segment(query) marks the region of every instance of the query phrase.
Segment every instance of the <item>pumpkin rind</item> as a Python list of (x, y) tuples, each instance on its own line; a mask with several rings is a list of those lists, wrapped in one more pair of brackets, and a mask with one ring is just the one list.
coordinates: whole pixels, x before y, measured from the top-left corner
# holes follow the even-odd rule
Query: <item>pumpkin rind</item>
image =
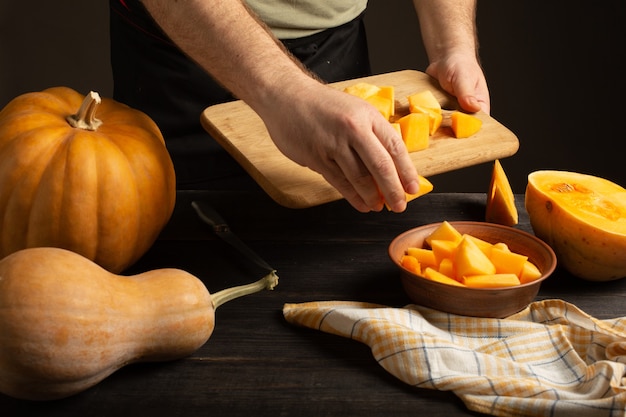
[(77, 252), (112, 272), (120, 272), (132, 264), (149, 249), (172, 214), (176, 196), (174, 168), (159, 128), (147, 115), (111, 99), (103, 98), (97, 110), (97, 117), (102, 123), (95, 131), (73, 127), (65, 120), (80, 108), (84, 96), (69, 88), (56, 87), (39, 92), (29, 93), (17, 97), (7, 104), (0, 114), (0, 258), (21, 249), (40, 246), (60, 247)]
[(592, 281), (608, 281), (626, 277), (626, 189), (608, 180), (595, 176), (566, 171), (544, 170), (531, 173), (528, 177), (528, 183), (525, 195), (525, 204), (534, 233), (552, 247), (557, 255), (559, 264), (575, 276)]

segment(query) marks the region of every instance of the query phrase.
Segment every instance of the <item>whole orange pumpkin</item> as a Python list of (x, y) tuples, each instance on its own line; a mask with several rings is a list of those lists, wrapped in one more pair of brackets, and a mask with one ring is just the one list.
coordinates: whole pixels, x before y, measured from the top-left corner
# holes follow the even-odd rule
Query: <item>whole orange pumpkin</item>
[(176, 192), (174, 168), (159, 128), (147, 115), (112, 99), (104, 98), (93, 92), (85, 96), (67, 87), (56, 87), (39, 92), (27, 93), (15, 98), (0, 111), (0, 258), (24, 248), (47, 246), (64, 248), (82, 255), (112, 272), (120, 272), (132, 264), (148, 250), (171, 216), (175, 204)]

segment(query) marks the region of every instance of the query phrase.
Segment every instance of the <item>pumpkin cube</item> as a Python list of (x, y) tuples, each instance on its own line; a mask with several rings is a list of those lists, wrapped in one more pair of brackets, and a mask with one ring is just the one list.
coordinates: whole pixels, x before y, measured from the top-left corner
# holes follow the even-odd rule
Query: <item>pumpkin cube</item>
[(510, 251), (510, 249), (506, 243), (502, 242), (497, 242), (499, 243), (494, 243), (492, 248), (497, 248), (504, 251)]
[(409, 111), (412, 113), (424, 113), (429, 115), (429, 134), (432, 135), (439, 129), (443, 120), (441, 105), (430, 90), (423, 90), (407, 97), (409, 104)]
[(482, 275), (463, 276), (462, 282), (465, 286), (473, 288), (495, 288), (508, 287), (520, 285), (520, 281), (517, 275), (513, 274), (488, 274)]
[(437, 264), (441, 264), (445, 259), (454, 259), (454, 255), (458, 244), (458, 242), (451, 240), (435, 239), (431, 241), (430, 245)]
[(541, 273), (537, 266), (533, 263), (531, 261), (527, 260), (524, 264), (521, 272), (519, 276), (520, 280), (520, 283), (524, 284), (535, 280), (541, 277)]
[(429, 115), (429, 134), (434, 135), (441, 125), (443, 120), (443, 116), (441, 112), (436, 111), (436, 109), (427, 108), (418, 106), (416, 106), (413, 110), (414, 113), (423, 113)]
[(439, 272), (449, 277), (454, 277), (456, 276), (456, 272), (452, 258), (443, 258), (439, 264), (438, 271)]
[(496, 273), (496, 268), (487, 255), (483, 252), (475, 241), (464, 236), (460, 242), (455, 253), (454, 261), (458, 278), (474, 275), (492, 275)]
[(437, 267), (438, 263), (432, 250), (424, 248), (412, 247), (407, 248), (407, 254), (416, 258), (419, 262), (422, 267)]
[(391, 86), (380, 87), (370, 83), (364, 82), (359, 82), (352, 85), (345, 87), (343, 91), (354, 96), (364, 99), (378, 109), (381, 114), (388, 120), (395, 114), (395, 107), (394, 88)]
[(410, 95), (407, 98), (409, 105), (409, 112), (424, 112), (424, 109), (432, 110), (440, 114), (442, 113), (442, 109), (440, 104), (434, 95), (431, 90), (423, 90)]
[(508, 250), (503, 250), (499, 248), (492, 247), (490, 259), (496, 268), (496, 273), (512, 273), (520, 276), (528, 257), (524, 255), (512, 252)]
[[(417, 193), (413, 194), (405, 193), (405, 196), (407, 203), (415, 199), (432, 191), (434, 187), (432, 183), (424, 177), (418, 175), (419, 183), (419, 189)], [(388, 210), (391, 209), (385, 201), (385, 205)]]
[(451, 122), (451, 127), (453, 131), (456, 138), (467, 138), (477, 133), (481, 129), (482, 125), (482, 120), (475, 116), (463, 112), (457, 111), (453, 111), (450, 116)]
[(407, 148), (408, 152), (414, 152), (428, 148), (429, 140), (430, 119), (428, 115), (423, 113), (410, 113), (397, 120), (400, 125), (403, 139)]
[(472, 240), (488, 258), (489, 256), (490, 258), (491, 254), (493, 245), (490, 243), (474, 236), (468, 234), (464, 234), (463, 237)]
[(447, 221), (443, 221), (425, 240), (427, 244), (431, 245), (432, 240), (450, 240), (456, 242), (460, 242), (462, 238), (462, 234), (454, 228), (451, 223)]
[(403, 267), (414, 274), (421, 275), (422, 271), (421, 270), (421, 266), (418, 260), (413, 256), (405, 254), (406, 255), (403, 255), (400, 262)]
[(380, 89), (376, 95), (385, 98), (389, 100), (391, 104), (391, 108), (390, 115), (393, 116), (395, 115), (395, 90), (393, 86), (380, 86)]
[(380, 91), (380, 87), (377, 86), (370, 83), (364, 82), (359, 82), (352, 85), (345, 87), (343, 91), (347, 93), (363, 99), (367, 99), (367, 98), (376, 94)]
[(386, 120), (389, 120), (394, 112), (394, 102), (388, 98), (376, 94), (368, 97), (365, 100), (372, 105), (377, 108), (377, 109)]
[(457, 286), (463, 286), (465, 285), (455, 279), (445, 275), (438, 271), (432, 268), (426, 268), (424, 271), (423, 276), (428, 279), (438, 282), (450, 285)]

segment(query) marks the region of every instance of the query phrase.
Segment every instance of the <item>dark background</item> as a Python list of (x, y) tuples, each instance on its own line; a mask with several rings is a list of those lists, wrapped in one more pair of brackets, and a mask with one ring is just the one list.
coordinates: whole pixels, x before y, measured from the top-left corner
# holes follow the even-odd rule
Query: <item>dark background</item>
[[(582, 172), (604, 177), (626, 187), (626, 178), (622, 106), (624, 91), (624, 23), (626, 3), (621, 0), (604, 0), (593, 2), (523, 0), (478, 2), (478, 24), (482, 60), (490, 87), (492, 104), (491, 115), (515, 133), (520, 141), (520, 150), (513, 156), (501, 161), (516, 193), (524, 192), (528, 173), (540, 169), (556, 169)], [(18, 94), (63, 84), (85, 93), (92, 89), (110, 97), (112, 89), (109, 61), (108, 28), (108, 4), (106, 0), (13, 1), (0, 0), (0, 108)], [(373, 68), (378, 73), (410, 68), (424, 71), (426, 64), (415, 14), (410, 0), (371, 0), (367, 18)], [(486, 192), (491, 170), (491, 163), (431, 177), (437, 191)]]

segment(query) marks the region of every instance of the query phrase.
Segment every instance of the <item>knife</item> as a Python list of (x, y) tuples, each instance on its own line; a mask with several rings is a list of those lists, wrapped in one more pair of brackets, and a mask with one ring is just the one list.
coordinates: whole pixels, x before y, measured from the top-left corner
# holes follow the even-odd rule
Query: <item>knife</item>
[(216, 235), (241, 253), (251, 262), (265, 271), (273, 274), (277, 271), (269, 265), (266, 261), (244, 243), (238, 236), (233, 233), (227, 224), (215, 209), (209, 203), (202, 201), (194, 201), (190, 203), (202, 221), (210, 226)]

